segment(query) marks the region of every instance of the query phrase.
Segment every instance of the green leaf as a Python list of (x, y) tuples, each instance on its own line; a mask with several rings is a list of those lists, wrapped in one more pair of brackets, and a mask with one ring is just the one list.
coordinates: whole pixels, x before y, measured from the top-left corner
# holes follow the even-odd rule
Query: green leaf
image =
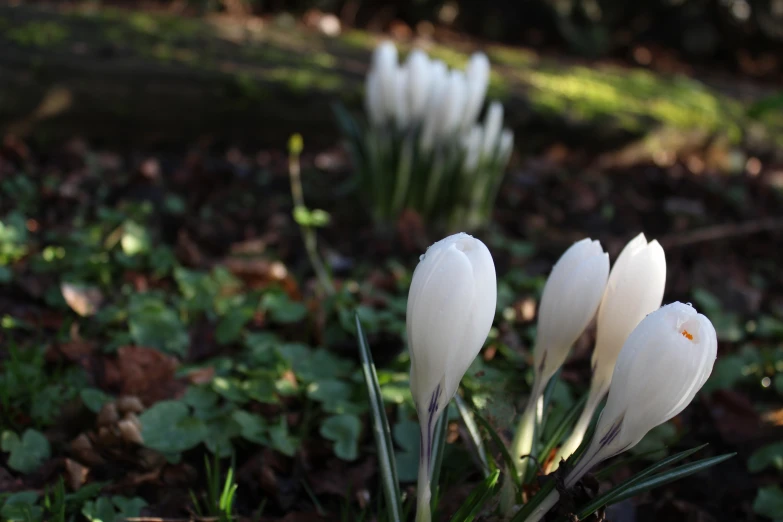
[[(517, 470), (514, 461), (504, 443), (492, 426), (475, 410), (474, 413), (477, 423), (483, 427), (487, 431), (496, 447), (500, 451), (507, 470)], [(510, 477), (514, 484), (516, 492), (521, 488), (521, 481), (518, 473), (513, 471), (507, 475), (506, 480)]]
[(420, 433), (419, 423), (408, 420), (403, 420), (394, 425), (393, 432), (394, 440), (401, 449), (395, 452), (396, 466), (398, 474), (399, 480), (403, 482), (412, 482), (416, 481), (418, 473)]
[(778, 373), (775, 377), (774, 381), (774, 385), (776, 390), (779, 394), (783, 395), (783, 373)]
[(240, 427), (240, 434), (242, 438), (259, 445), (269, 445), (269, 439), (266, 435), (268, 427), (264, 418), (258, 415), (242, 410), (235, 410), (232, 414), (232, 418)]
[(190, 415), (188, 406), (184, 402), (174, 401), (160, 401), (141, 414), (139, 418), (142, 425), (142, 435), (145, 446), (165, 454), (177, 454), (192, 448), (196, 446), (204, 440), (208, 433), (207, 427), (202, 420)]
[(638, 455), (645, 454), (645, 459), (655, 461), (667, 456), (669, 452), (667, 448), (675, 443), (677, 439), (677, 430), (673, 423), (667, 422), (656, 427), (649, 431), (636, 446), (629, 451), (633, 455)]
[(748, 460), (748, 470), (752, 473), (757, 473), (771, 466), (778, 470), (783, 470), (783, 442), (777, 442), (765, 446), (759, 449), (752, 454)]
[(323, 408), (326, 412), (342, 414), (347, 413), (356, 414), (360, 412), (361, 408), (351, 402), (352, 386), (345, 382), (334, 379), (315, 381), (308, 386), (308, 397), (321, 403)]
[(189, 338), (186, 328), (175, 311), (167, 306), (161, 299), (153, 295), (145, 294), (132, 296), (128, 311), (129, 313), (128, 323), (130, 335), (134, 343), (140, 346), (155, 348), (167, 353), (184, 356), (189, 344)]
[(118, 511), (119, 518), (128, 518), (139, 517), (141, 513), (141, 509), (147, 506), (147, 502), (143, 499), (139, 497), (130, 498), (121, 496), (113, 496), (111, 500)]
[(0, 284), (6, 284), (10, 282), (13, 278), (13, 273), (11, 269), (5, 266), (0, 265)]
[(661, 469), (682, 460), (706, 447), (707, 443), (702, 445), (665, 458), (647, 468), (617, 485), (608, 491), (600, 495), (596, 498), (579, 512), (579, 517), (587, 517), (599, 508), (607, 504), (611, 498), (624, 492), (646, 478), (652, 475)]
[(304, 227), (312, 227), (314, 228), (327, 226), (331, 220), (331, 216), (325, 211), (321, 209), (315, 209), (311, 210), (303, 206), (296, 206), (293, 212), (293, 216), (296, 223)]
[(82, 508), (82, 514), (91, 522), (114, 522), (116, 515), (115, 509), (110, 498), (104, 496), (92, 501), (86, 502)]
[(25, 474), (31, 473), (39, 468), (43, 462), (47, 460), (50, 456), (51, 452), (49, 441), (43, 434), (36, 430), (32, 429), (27, 429), (22, 435), (21, 440), (17, 434), (11, 431), (5, 431), (2, 433), (0, 445), (3, 451), (10, 453), (8, 460), (8, 466), (15, 470)]
[(239, 404), (243, 404), (247, 402), (248, 398), (242, 382), (236, 377), (215, 377), (212, 381), (211, 385), (213, 390), (226, 399)]
[(375, 367), (370, 349), (363, 331), (358, 312), (355, 316), (356, 328), (363, 375), (367, 389), (374, 435), (383, 489), (386, 502), (386, 511), (390, 522), (401, 522), (402, 518), (401, 498), (396, 463), (389, 425)]
[(263, 296), (261, 304), (264, 309), (269, 313), (272, 320), (276, 322), (286, 324), (300, 321), (306, 317), (307, 313), (307, 307), (302, 303), (293, 301), (284, 293), (276, 292), (278, 293), (267, 293)]
[(133, 256), (145, 253), (149, 251), (151, 244), (150, 236), (146, 228), (135, 222), (129, 220), (124, 223), (122, 237), (120, 241), (123, 252), (129, 256)]
[(190, 270), (180, 267), (176, 267), (173, 272), (174, 278), (184, 299), (184, 303), (188, 309), (205, 311), (212, 309), (215, 298), (219, 291), (218, 285), (209, 274)]
[(703, 387), (703, 393), (711, 393), (714, 391), (733, 388), (738, 383), (742, 381), (745, 377), (743, 371), (747, 364), (745, 357), (741, 355), (727, 355), (720, 358), (715, 362), (713, 370), (708, 380)]
[(113, 398), (101, 390), (94, 388), (86, 388), (80, 391), (80, 397), (84, 405), (91, 411), (97, 414), (105, 404)]
[(348, 414), (342, 414), (330, 417), (325, 420), (320, 427), (319, 433), (326, 439), (334, 442), (334, 452), (336, 456), (344, 460), (351, 461), (355, 460), (358, 456), (358, 443), (361, 430), (361, 421), (356, 415)]
[(248, 322), (253, 318), (255, 311), (253, 307), (238, 307), (230, 310), (222, 317), (215, 330), (215, 338), (218, 343), (222, 345), (230, 344), (238, 340)]
[(482, 467), (482, 472), (486, 478), (490, 476), (490, 470), (482, 437), (478, 427), (470, 411), (464, 401), (459, 394), (456, 394), (454, 400), (457, 406), (458, 412), (465, 426), (470, 439), (471, 445)]
[(723, 462), (735, 456), (737, 453), (730, 453), (710, 458), (704, 459), (688, 464), (683, 465), (673, 469), (647, 478), (635, 484), (620, 494), (611, 497), (607, 505), (611, 505), (644, 493), (653, 489), (686, 477)]
[(753, 511), (759, 515), (770, 518), (778, 522), (783, 519), (783, 490), (778, 486), (772, 486), (763, 487), (759, 489), (753, 503)]
[(278, 424), (270, 426), (268, 429), (272, 448), (283, 454), (291, 457), (295, 455), (296, 451), (296, 445), (295, 441), (291, 436), (289, 432), (285, 417), (281, 416)]
[(276, 392), (276, 387), (273, 375), (255, 375), (243, 383), (243, 388), (247, 396), (252, 400), (263, 403), (270, 404), (275, 404), (279, 402)]
[(30, 515), (34, 521), (39, 519), (42, 513), (41, 508), (36, 505), (38, 499), (40, 495), (35, 491), (24, 491), (13, 493), (8, 496), (0, 508), (0, 516), (3, 520), (12, 521), (18, 521), (29, 520)]
[(471, 522), (481, 510), (484, 505), (497, 491), (499, 481), (500, 471), (497, 469), (484, 479), (484, 481), (475, 488), (452, 518), (453, 521), (467, 522)]

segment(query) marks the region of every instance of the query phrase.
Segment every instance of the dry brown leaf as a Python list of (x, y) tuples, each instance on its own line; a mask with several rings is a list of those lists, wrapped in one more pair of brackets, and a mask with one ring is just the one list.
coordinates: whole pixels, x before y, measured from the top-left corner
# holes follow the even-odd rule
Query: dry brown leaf
[(87, 286), (63, 282), (60, 287), (64, 298), (69, 307), (82, 317), (88, 317), (94, 315), (99, 309), (104, 299), (102, 292), (96, 287)]

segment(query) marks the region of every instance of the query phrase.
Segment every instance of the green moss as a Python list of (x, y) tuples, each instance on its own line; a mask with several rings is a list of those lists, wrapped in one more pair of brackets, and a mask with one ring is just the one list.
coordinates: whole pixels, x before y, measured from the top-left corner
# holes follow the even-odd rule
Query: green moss
[(14, 28), (8, 29), (6, 35), (8, 39), (18, 44), (26, 46), (43, 47), (49, 47), (63, 42), (69, 35), (69, 29), (55, 22), (46, 21), (40, 22), (30, 22)]
[(636, 131), (648, 127), (651, 120), (679, 129), (698, 128), (725, 132), (733, 141), (740, 140), (743, 110), (741, 102), (718, 95), (698, 81), (680, 76), (669, 78), (658, 76), (645, 70), (605, 69), (589, 69), (582, 66), (558, 69), (521, 70), (516, 72), (520, 78), (533, 88), (529, 95), (532, 103), (537, 109), (574, 116), (583, 120), (613, 119), (629, 130)]
[(306, 92), (312, 89), (317, 89), (323, 91), (334, 91), (338, 89), (343, 85), (344, 79), (342, 76), (324, 71), (312, 70), (290, 67), (276, 67), (265, 73), (265, 78), (275, 82), (283, 83), (293, 91)]

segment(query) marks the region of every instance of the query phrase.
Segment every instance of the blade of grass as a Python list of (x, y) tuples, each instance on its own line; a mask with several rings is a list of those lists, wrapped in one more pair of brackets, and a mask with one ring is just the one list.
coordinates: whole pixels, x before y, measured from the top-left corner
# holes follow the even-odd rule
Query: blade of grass
[(622, 493), (612, 497), (608, 502), (607, 505), (613, 504), (675, 481), (721, 463), (736, 455), (736, 452), (704, 459), (691, 463), (683, 465), (671, 470), (650, 477), (636, 484)]
[(484, 446), (480, 431), (470, 411), (462, 398), (457, 394), (455, 398), (457, 409), (468, 433), (471, 445), (476, 454), (482, 468), (482, 472), (485, 478), (489, 477), (491, 472), (488, 464), (486, 450)]
[(484, 481), (475, 488), (451, 519), (454, 522), (472, 522), (478, 513), (484, 505), (497, 491), (499, 484), (500, 471), (496, 470), (486, 477)]
[(665, 467), (675, 463), (703, 449), (708, 444), (704, 444), (695, 448), (692, 448), (663, 459), (647, 468), (596, 498), (578, 512), (579, 518), (583, 518), (591, 514), (604, 505), (614, 496), (621, 495), (627, 490), (654, 474)]
[[(501, 452), (501, 455), (505, 463), (506, 469), (511, 470), (515, 470), (516, 468), (513, 460), (505, 445), (500, 437), (492, 427), (478, 412), (474, 411), (474, 414), (479, 425), (481, 425), (488, 433), (493, 442)], [(521, 487), (519, 476), (515, 473), (510, 473), (506, 479), (510, 478), (513, 481), (515, 489), (518, 493)]]
[(378, 455), (379, 467), (384, 494), (386, 499), (388, 519), (391, 522), (402, 522), (400, 498), (401, 498), (395, 458), (389, 425), (386, 415), (377, 375), (367, 340), (362, 328), (358, 312), (355, 318), (359, 348), (362, 364), (362, 370), (367, 388), (374, 433)]
[(510, 520), (510, 522), (525, 522), (538, 506), (555, 488), (555, 480), (552, 478), (546, 482), (533, 498), (526, 503), (524, 505)]
[(643, 452), (623, 459), (620, 459), (608, 466), (594, 473), (593, 474), (596, 479), (601, 480), (607, 478), (617, 469), (642, 459), (647, 456), (658, 453), (667, 448), (667, 446), (661, 446), (661, 447)]

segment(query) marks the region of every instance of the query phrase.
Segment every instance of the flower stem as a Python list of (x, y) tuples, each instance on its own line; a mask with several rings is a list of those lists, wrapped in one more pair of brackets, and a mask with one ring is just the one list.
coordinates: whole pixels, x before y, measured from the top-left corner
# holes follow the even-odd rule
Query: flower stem
[(525, 522), (539, 522), (557, 502), (560, 496), (558, 490), (552, 490), (547, 496), (525, 520)]
[(417, 498), (416, 522), (430, 522), (431, 518), (431, 497), (430, 480), (428, 466), (426, 459), (420, 459), (418, 475)]
[(562, 459), (566, 459), (572, 455), (579, 447), (590, 424), (598, 406), (608, 390), (608, 386), (600, 385), (590, 388), (589, 395), (584, 408), (572, 432), (569, 437), (562, 445), (556, 454), (548, 471), (551, 472), (556, 470), (559, 466)]

